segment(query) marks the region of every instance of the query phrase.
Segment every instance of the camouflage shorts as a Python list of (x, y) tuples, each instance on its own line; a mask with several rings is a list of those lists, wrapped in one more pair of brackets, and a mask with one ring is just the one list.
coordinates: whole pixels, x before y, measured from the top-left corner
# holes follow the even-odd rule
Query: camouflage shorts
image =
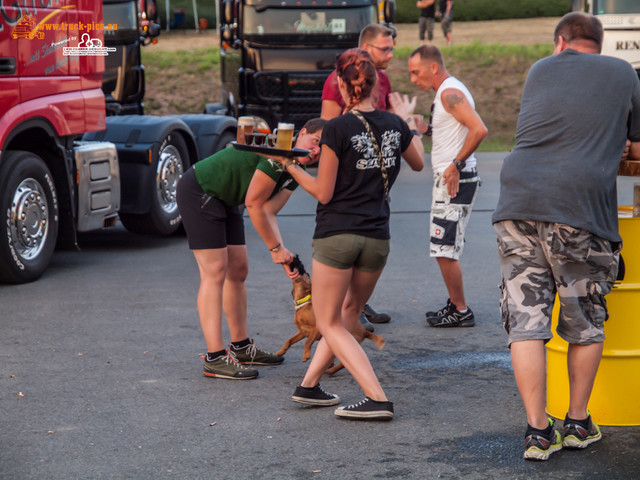
[(476, 196), (480, 180), (475, 169), (467, 172), (461, 172), (460, 177), (459, 191), (454, 199), (449, 196), (446, 185), (442, 185), (442, 174), (434, 174), (434, 181), (430, 219), (430, 257), (443, 257), (458, 260), (461, 256), (464, 245), (464, 238), (470, 215)]
[(559, 336), (571, 344), (586, 345), (604, 341), (603, 323), (608, 317), (605, 297), (612, 289), (618, 269), (619, 249), (613, 250), (610, 242), (586, 231), (562, 224), (533, 221), (503, 221), (494, 224), (497, 235), (499, 257), (502, 276), (500, 307), (503, 325), (509, 336), (508, 342), (537, 339), (547, 341), (552, 338), (551, 320), (555, 297), (557, 292), (560, 304), (557, 332)]

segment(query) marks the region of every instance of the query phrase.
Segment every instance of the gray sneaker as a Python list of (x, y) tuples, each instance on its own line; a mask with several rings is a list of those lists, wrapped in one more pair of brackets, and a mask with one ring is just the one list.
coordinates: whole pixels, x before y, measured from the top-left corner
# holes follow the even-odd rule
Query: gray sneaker
[(238, 348), (234, 347), (233, 344), (229, 345), (229, 351), (234, 353), (239, 364), (244, 365), (277, 365), (282, 364), (284, 360), (284, 356), (276, 355), (258, 348), (255, 344), (253, 339), (251, 339), (251, 343), (244, 347)]
[(254, 379), (258, 377), (259, 373), (257, 370), (247, 368), (240, 365), (232, 352), (228, 351), (226, 355), (220, 356), (212, 361), (208, 361), (206, 355), (204, 358), (203, 373), (205, 376), (238, 380)]

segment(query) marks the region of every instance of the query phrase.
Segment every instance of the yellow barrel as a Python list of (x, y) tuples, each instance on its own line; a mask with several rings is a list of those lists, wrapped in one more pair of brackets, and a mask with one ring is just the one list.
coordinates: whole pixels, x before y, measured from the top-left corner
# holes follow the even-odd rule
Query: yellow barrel
[[(621, 207), (619, 222), (620, 233), (623, 239), (623, 255), (627, 274), (622, 282), (617, 282), (613, 290), (606, 298), (610, 317), (605, 323), (604, 329), (606, 337), (603, 354), (588, 407), (595, 421), (601, 425), (620, 426), (640, 425), (640, 343), (640, 217), (629, 217), (625, 208)], [(558, 319), (559, 305), (557, 301), (553, 311), (552, 330), (555, 337), (547, 343), (547, 411), (551, 416), (562, 419), (566, 414), (569, 402), (569, 389), (567, 365), (567, 356), (568, 344), (555, 333)]]

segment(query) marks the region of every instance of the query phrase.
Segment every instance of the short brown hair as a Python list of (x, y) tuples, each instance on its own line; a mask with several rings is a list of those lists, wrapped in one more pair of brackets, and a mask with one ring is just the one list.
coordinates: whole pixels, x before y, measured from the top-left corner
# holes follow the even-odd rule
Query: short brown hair
[(359, 47), (362, 48), (365, 44), (373, 42), (379, 35), (386, 36), (392, 36), (394, 31), (381, 24), (370, 24), (365, 27), (362, 30), (359, 37)]
[(587, 40), (595, 43), (600, 52), (602, 48), (603, 34), (603, 28), (599, 19), (589, 14), (581, 12), (570, 12), (562, 17), (555, 29), (554, 34), (554, 43), (557, 43), (559, 37), (563, 37), (567, 43), (577, 40)]
[(307, 121), (302, 128), (306, 130), (308, 134), (312, 134), (322, 130), (327, 122), (327, 120), (320, 118), (314, 118)]
[(434, 46), (430, 45), (422, 45), (416, 49), (410, 54), (410, 58), (414, 57), (415, 55), (419, 55), (422, 61), (430, 61), (435, 63), (444, 68), (444, 60), (442, 54), (438, 48)]

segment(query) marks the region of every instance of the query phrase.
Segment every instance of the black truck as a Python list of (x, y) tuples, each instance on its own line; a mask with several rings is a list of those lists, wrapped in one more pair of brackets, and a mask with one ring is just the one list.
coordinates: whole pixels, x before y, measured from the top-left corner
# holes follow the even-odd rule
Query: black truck
[(280, 121), (294, 123), (298, 130), (308, 119), (319, 116), (321, 109), (321, 96), (324, 82), (334, 68), (336, 56), (345, 50), (357, 46), (360, 31), (368, 24), (380, 22), (392, 25), (395, 14), (394, 0), (223, 0), (220, 4), (219, 20), (222, 88), (220, 103), (208, 104), (204, 110), (208, 113), (226, 114), (236, 117), (245, 115), (255, 117), (260, 129), (274, 129)]

